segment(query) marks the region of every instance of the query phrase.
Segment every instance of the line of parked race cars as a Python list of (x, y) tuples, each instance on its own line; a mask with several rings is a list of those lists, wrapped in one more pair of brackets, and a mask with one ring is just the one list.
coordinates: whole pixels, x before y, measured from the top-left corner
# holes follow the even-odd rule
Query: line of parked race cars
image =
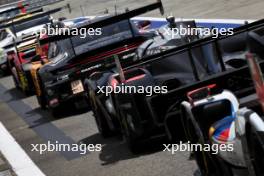
[[(1, 71), (11, 74), (17, 88), (23, 91), (26, 95), (35, 94), (41, 108), (50, 110), (56, 116), (57, 109), (70, 100), (77, 107), (90, 107), (93, 112), (99, 132), (104, 137), (122, 134), (132, 152), (137, 152), (146, 140), (158, 137), (165, 136), (175, 143), (182, 141), (188, 141), (201, 144), (234, 144), (234, 150), (215, 154), (203, 151), (194, 151), (194, 155), (200, 170), (201, 175), (234, 175), (238, 170), (242, 170), (250, 175), (264, 176), (264, 124), (263, 120), (264, 100), (264, 88), (262, 72), (263, 68), (264, 51), (264, 20), (260, 20), (235, 28), (232, 36), (220, 36), (216, 38), (200, 35), (192, 36), (188, 35), (173, 37), (166, 32), (184, 26), (196, 28), (196, 21), (175, 21), (174, 16), (167, 17), (167, 24), (155, 29), (148, 29), (152, 22), (147, 20), (136, 21), (131, 18), (152, 10), (160, 8), (160, 13), (164, 13), (162, 2), (158, 2), (133, 10), (127, 11), (121, 14), (92, 17), (81, 17), (73, 19), (64, 19), (54, 20), (49, 16), (53, 13), (59, 12), (60, 8), (44, 12), (28, 13), (0, 22), (0, 35), (2, 42), (11, 38), (11, 42), (2, 46)], [(107, 95), (98, 91), (99, 87), (110, 86), (114, 88), (124, 86), (166, 86), (169, 91), (165, 94), (154, 94), (150, 96), (134, 93), (113, 93)], [(58, 28), (79, 29), (102, 28), (102, 35), (84, 37), (69, 35), (38, 35), (38, 31), (44, 28)]]

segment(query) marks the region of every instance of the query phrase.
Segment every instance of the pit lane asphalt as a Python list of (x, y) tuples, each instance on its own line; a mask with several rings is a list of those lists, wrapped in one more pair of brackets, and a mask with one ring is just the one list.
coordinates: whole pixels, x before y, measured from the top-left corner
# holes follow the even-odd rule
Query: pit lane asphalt
[[(28, 97), (24, 96), (20, 91), (15, 88), (11, 77), (5, 77), (0, 79), (0, 120), (29, 156), (44, 173), (49, 176), (101, 176), (105, 175), (110, 176), (128, 176), (132, 175), (149, 176), (169, 175), (178, 176), (191, 176), (197, 168), (195, 162), (188, 160), (189, 153), (185, 152), (179, 152), (173, 155), (167, 152), (163, 152), (161, 148), (154, 145), (145, 146), (142, 153), (135, 155), (128, 150), (126, 145), (120, 137), (114, 137), (107, 139), (101, 138), (97, 131), (94, 119), (91, 112), (77, 111), (70, 106), (65, 108), (60, 118), (54, 118), (46, 111), (40, 109), (34, 96)], [(91, 152), (85, 155), (81, 155), (75, 152), (46, 152), (41, 155), (37, 152), (31, 152), (32, 148), (30, 144), (38, 144), (47, 143), (48, 140), (53, 141), (58, 141), (63, 144), (70, 143), (103, 144), (102, 152)], [(157, 144), (162, 145), (161, 141)]]

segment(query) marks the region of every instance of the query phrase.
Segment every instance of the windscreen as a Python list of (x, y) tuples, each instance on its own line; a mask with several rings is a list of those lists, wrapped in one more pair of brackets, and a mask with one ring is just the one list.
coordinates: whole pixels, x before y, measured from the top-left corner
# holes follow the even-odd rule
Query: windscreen
[(15, 25), (16, 26), (12, 27), (11, 28), (12, 31), (17, 33), (18, 32), (34, 27), (40, 25), (46, 24), (50, 22), (50, 18), (49, 16), (45, 16), (43, 17), (27, 21), (23, 23)]
[(126, 21), (123, 21), (106, 26), (100, 29), (102, 34), (98, 35), (91, 35), (87, 34), (86, 37), (81, 36), (77, 36), (72, 38), (72, 41), (75, 51), (76, 54), (81, 54), (85, 52), (100, 48), (114, 43), (122, 41), (126, 39), (132, 38), (132, 33), (129, 20), (124, 20)]
[(10, 18), (14, 17), (20, 13), (20, 10), (18, 9), (16, 10), (14, 10), (0, 14), (0, 19), (3, 19)]

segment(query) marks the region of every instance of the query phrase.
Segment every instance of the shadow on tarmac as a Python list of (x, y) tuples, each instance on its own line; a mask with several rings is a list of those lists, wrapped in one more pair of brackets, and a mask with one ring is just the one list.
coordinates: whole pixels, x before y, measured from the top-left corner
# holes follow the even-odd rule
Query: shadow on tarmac
[(121, 135), (109, 138), (104, 138), (98, 133), (93, 135), (79, 141), (79, 143), (90, 144), (102, 144), (102, 149), (100, 155), (99, 153), (99, 158), (102, 162), (102, 165), (107, 165), (115, 163), (120, 161), (139, 157), (143, 155), (147, 155), (155, 153), (160, 151), (163, 149), (163, 145), (164, 141), (166, 144), (167, 140), (163, 139), (156, 139), (155, 142), (153, 140), (151, 141), (144, 142), (144, 144), (142, 144), (142, 148), (140, 150), (137, 154), (132, 153), (129, 149), (125, 141), (123, 140)]

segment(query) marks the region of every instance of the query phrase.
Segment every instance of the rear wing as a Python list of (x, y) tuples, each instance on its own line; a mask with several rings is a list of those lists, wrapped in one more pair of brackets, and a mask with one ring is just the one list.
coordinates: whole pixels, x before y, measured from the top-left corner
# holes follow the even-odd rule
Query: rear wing
[(3, 11), (0, 12), (0, 15), (14, 11), (23, 9), (28, 6), (30, 5), (28, 4), (24, 4), (17, 7), (14, 7), (7, 10)]
[[(228, 41), (234, 37), (245, 34), (247, 37), (247, 45), (245, 51), (249, 50), (250, 52), (257, 53), (260, 59), (258, 63), (261, 69), (264, 70), (264, 57), (263, 53), (264, 45), (264, 19), (258, 21), (250, 23), (234, 29), (234, 34), (230, 36), (223, 35), (216, 38), (208, 37), (162, 52), (145, 58), (133, 65), (128, 67), (124, 68), (125, 71), (131, 69), (151, 64), (160, 61), (169, 57), (174, 58), (180, 54), (184, 53), (189, 55), (189, 62), (193, 70), (193, 76), (195, 80), (187, 84), (181, 85), (170, 90), (165, 94), (156, 94), (150, 97), (147, 97), (147, 103), (151, 112), (151, 116), (155, 117), (155, 119), (160, 119), (159, 124), (166, 115), (166, 119), (169, 119), (169, 116), (173, 116), (177, 115), (179, 109), (172, 107), (178, 107), (179, 103), (187, 99), (186, 94), (187, 92), (212, 84), (216, 84), (219, 88), (223, 89), (227, 89), (231, 91), (239, 98), (247, 96), (255, 92), (254, 84), (253, 84), (249, 68), (247, 65), (237, 68), (231, 70), (227, 70), (223, 58), (223, 52), (220, 46), (221, 42)], [(209, 45), (215, 46), (215, 56), (219, 62), (221, 69), (220, 71), (214, 74), (204, 77), (200, 77), (198, 70), (194, 62), (193, 52), (195, 48), (199, 47)], [(160, 103), (162, 102), (163, 106), (161, 108)], [(207, 59), (204, 56), (203, 59)]]
[[(191, 49), (208, 44), (214, 44), (216, 49), (216, 54), (219, 61), (221, 65), (222, 71), (226, 71), (226, 70), (221, 51), (219, 47), (219, 43), (220, 41), (231, 37), (236, 36), (245, 32), (254, 30), (255, 29), (262, 27), (264, 27), (264, 19), (262, 19), (236, 28), (234, 28), (233, 33), (234, 31), (233, 35), (220, 35), (220, 33), (218, 38), (213, 38), (209, 36), (205, 38), (199, 39), (190, 43), (185, 44), (171, 49), (169, 49), (160, 53), (157, 53), (150, 56), (148, 56), (141, 60), (137, 62), (137, 63), (126, 68), (124, 70), (132, 69), (133, 68), (142, 66), (150, 63), (159, 61), (171, 55), (185, 52), (189, 52), (190, 53), (190, 57), (191, 63), (194, 63), (193, 60), (191, 53), (192, 53)], [(197, 74), (197, 70), (193, 64), (193, 71), (198, 81), (200, 80), (198, 75)]]
[(12, 6), (16, 6), (20, 4), (19, 3), (23, 4), (24, 2), (26, 5), (25, 0), (21, 0), (19, 1), (13, 2), (1, 5), (0, 4), (0, 8), (4, 8)]
[(4, 23), (11, 22), (17, 18), (20, 18), (27, 15), (34, 15), (32, 14), (43, 12), (43, 8), (38, 8), (40, 9), (37, 9), (30, 11), (26, 13), (19, 14), (13, 17), (1, 20), (0, 19), (0, 24)]
[[(102, 27), (115, 23), (137, 16), (156, 9), (160, 9), (160, 12), (163, 16), (164, 12), (164, 9), (161, 0), (157, 0), (157, 2), (155, 3), (150, 4), (140, 8), (129, 11), (128, 12), (113, 16), (112, 16), (102, 19), (95, 20), (95, 21), (89, 24), (79, 26), (78, 28), (77, 26), (78, 31), (80, 29), (86, 28), (85, 29)], [(73, 37), (73, 35), (54, 35), (40, 40), (40, 44), (44, 44), (47, 43), (61, 40)]]
[[(58, 3), (63, 1), (65, 0), (27, 0), (27, 2), (29, 5), (30, 6), (26, 7), (27, 12), (29, 10), (31, 10), (35, 9), (49, 5)], [(70, 13), (70, 8), (69, 11)]]
[(14, 19), (9, 21), (9, 23), (0, 25), (0, 29), (11, 27), (22, 23), (30, 21), (36, 19), (49, 15), (56, 13), (66, 8), (68, 8), (67, 6), (63, 6), (63, 7), (53, 9), (45, 12), (39, 13), (36, 14), (31, 16), (32, 17), (25, 18), (17, 21), (13, 21)]

